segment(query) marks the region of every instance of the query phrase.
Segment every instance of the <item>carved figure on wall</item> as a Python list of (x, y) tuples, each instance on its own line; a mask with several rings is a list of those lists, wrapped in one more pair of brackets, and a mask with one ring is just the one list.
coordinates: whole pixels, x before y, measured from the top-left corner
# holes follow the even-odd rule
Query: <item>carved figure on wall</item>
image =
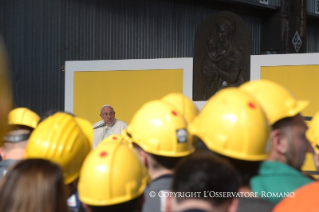
[(203, 59), (202, 64), (202, 72), (204, 79), (203, 92), (206, 98), (207, 98), (217, 91), (219, 87), (219, 82), (220, 78), (218, 74), (218, 70), (217, 63), (221, 60), (221, 56), (225, 53), (221, 52), (219, 53), (217, 49), (217, 40), (213, 37), (215, 36), (210, 36), (207, 40), (207, 45), (209, 50)]
[[(194, 55), (194, 79), (193, 86), (195, 93), (197, 89), (198, 96), (193, 94), (193, 100), (206, 100), (216, 93), (219, 90), (226, 87), (232, 87), (240, 85), (249, 79), (249, 75), (245, 77), (245, 72), (249, 72), (246, 67), (247, 63), (246, 63), (245, 56), (241, 48), (237, 47), (236, 42), (234, 42), (234, 36), (236, 32), (236, 22), (232, 16), (223, 13), (215, 20), (215, 24), (211, 27), (215, 28), (213, 32), (200, 37), (205, 38), (207, 50), (200, 59), (199, 54)], [(202, 83), (196, 83), (196, 79), (195, 74), (197, 74), (197, 81)], [(198, 80), (199, 76), (200, 74), (201, 80)]]

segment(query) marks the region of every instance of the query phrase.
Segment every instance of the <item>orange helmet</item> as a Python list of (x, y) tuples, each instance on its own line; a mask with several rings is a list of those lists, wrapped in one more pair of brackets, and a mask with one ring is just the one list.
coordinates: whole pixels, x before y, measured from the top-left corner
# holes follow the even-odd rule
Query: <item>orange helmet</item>
[(292, 192), (280, 202), (277, 204), (273, 211), (274, 212), (288, 212), (286, 211), (293, 212), (317, 212), (319, 211), (318, 206), (319, 186), (319, 182), (315, 182), (306, 185), (296, 190), (296, 191)]

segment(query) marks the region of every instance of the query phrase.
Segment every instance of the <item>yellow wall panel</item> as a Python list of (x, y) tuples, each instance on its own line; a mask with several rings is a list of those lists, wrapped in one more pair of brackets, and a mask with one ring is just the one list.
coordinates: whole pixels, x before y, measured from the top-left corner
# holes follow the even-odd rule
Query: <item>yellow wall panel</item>
[(319, 77), (319, 65), (301, 65), (297, 66), (279, 66), (261, 67), (261, 79), (267, 79), (272, 80), (281, 84), (285, 86), (291, 90), (295, 94), (298, 99), (309, 100), (310, 102), (309, 106), (303, 111), (303, 116), (314, 116), (317, 111), (319, 111), (319, 99), (317, 93), (319, 89), (319, 85), (318, 81)]
[(126, 122), (129, 123), (135, 112), (145, 103), (151, 100), (158, 99), (171, 92), (178, 92), (183, 93), (183, 69), (172, 69), (170, 70), (134, 70), (112, 71), (88, 71), (74, 72), (74, 114), (78, 116), (86, 119), (93, 123), (101, 120), (99, 115), (101, 107), (106, 104), (112, 105), (115, 110), (117, 118)]

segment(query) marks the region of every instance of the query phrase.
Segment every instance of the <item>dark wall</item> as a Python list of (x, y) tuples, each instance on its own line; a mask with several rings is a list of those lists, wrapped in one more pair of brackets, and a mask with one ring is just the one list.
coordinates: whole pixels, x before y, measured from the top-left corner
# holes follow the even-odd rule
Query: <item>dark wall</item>
[(213, 3), (216, 1), (203, 1), (207, 3), (196, 3), (196, 1), (144, 0), (16, 0), (0, 0), (0, 32), (3, 36), (11, 59), (12, 76), (14, 91), (14, 98), (16, 106), (22, 106), (27, 107), (40, 114), (50, 109), (64, 110), (64, 73), (60, 68), (69, 60), (133, 59), (184, 57), (193, 57), (193, 45), (196, 29), (203, 20), (212, 13), (223, 10), (228, 10), (234, 12), (244, 19), (252, 33), (253, 41), (252, 54), (259, 54), (261, 13), (254, 8), (223, 3)]
[(311, 53), (315, 52), (319, 52), (319, 19), (317, 18), (308, 18), (307, 21), (307, 52)]

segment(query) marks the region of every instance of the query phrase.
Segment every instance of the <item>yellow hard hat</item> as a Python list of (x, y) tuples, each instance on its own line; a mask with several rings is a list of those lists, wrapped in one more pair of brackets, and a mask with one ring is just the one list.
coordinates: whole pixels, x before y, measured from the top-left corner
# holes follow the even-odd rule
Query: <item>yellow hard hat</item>
[(91, 123), (87, 120), (79, 117), (75, 117), (75, 119), (78, 124), (81, 128), (85, 135), (89, 141), (91, 145), (92, 147), (93, 145), (93, 135), (94, 133), (92, 127), (92, 123)]
[(143, 192), (147, 184), (147, 177), (145, 169), (139, 159), (137, 155), (124, 139), (119, 135), (111, 135), (103, 140), (87, 157), (84, 162), (80, 175), (80, 180), (78, 185), (79, 197), (81, 201), (89, 205), (102, 206), (112, 205), (127, 202), (141, 195)]
[(140, 146), (146, 152), (157, 155), (171, 157), (180, 157), (185, 156), (194, 151), (191, 138), (186, 130), (187, 126), (186, 122), (181, 112), (180, 112), (172, 105), (159, 100), (155, 100), (144, 104), (134, 115), (131, 122), (126, 129), (122, 131), (122, 135), (131, 142), (133, 142)]
[(237, 88), (224, 88), (212, 97), (209, 100), (200, 113), (188, 127), (189, 132), (200, 138), (210, 150), (229, 157), (242, 160), (255, 161), (263, 160), (268, 156), (267, 142), (269, 134), (269, 127), (266, 116), (256, 100), (249, 94)]
[(8, 116), (8, 124), (11, 125), (22, 125), (34, 128), (37, 126), (40, 119), (40, 117), (34, 112), (27, 108), (23, 107), (19, 107), (12, 110), (10, 112)]
[(8, 115), (9, 112), (12, 108), (13, 103), (12, 98), (12, 94), (11, 81), (8, 75), (7, 57), (4, 46), (3, 41), (1, 35), (0, 37), (0, 138), (2, 138), (6, 132), (8, 127), (7, 123)]
[(65, 113), (58, 112), (51, 116), (50, 116), (38, 125), (32, 133), (29, 139), (25, 152), (25, 158), (41, 158), (49, 160), (60, 165), (63, 171), (65, 182), (66, 185), (74, 181), (78, 177), (83, 162), (85, 158), (91, 150), (91, 146), (90, 142), (87, 138), (74, 118), (70, 115)]
[(308, 130), (306, 132), (306, 136), (313, 148), (317, 153), (318, 155), (319, 153), (319, 112), (317, 112), (308, 125)]
[(171, 104), (177, 108), (184, 116), (187, 122), (188, 123), (189, 123), (195, 118), (198, 113), (198, 110), (192, 100), (180, 93), (170, 93), (162, 98), (161, 100), (170, 104)]
[(308, 105), (308, 101), (298, 100), (293, 95), (288, 89), (281, 85), (275, 82), (267, 80), (257, 80), (253, 81), (247, 82), (240, 86), (240, 90), (241, 89), (253, 95), (257, 99), (264, 110), (271, 125), (280, 120), (287, 117), (292, 117), (296, 115), (302, 111)]

